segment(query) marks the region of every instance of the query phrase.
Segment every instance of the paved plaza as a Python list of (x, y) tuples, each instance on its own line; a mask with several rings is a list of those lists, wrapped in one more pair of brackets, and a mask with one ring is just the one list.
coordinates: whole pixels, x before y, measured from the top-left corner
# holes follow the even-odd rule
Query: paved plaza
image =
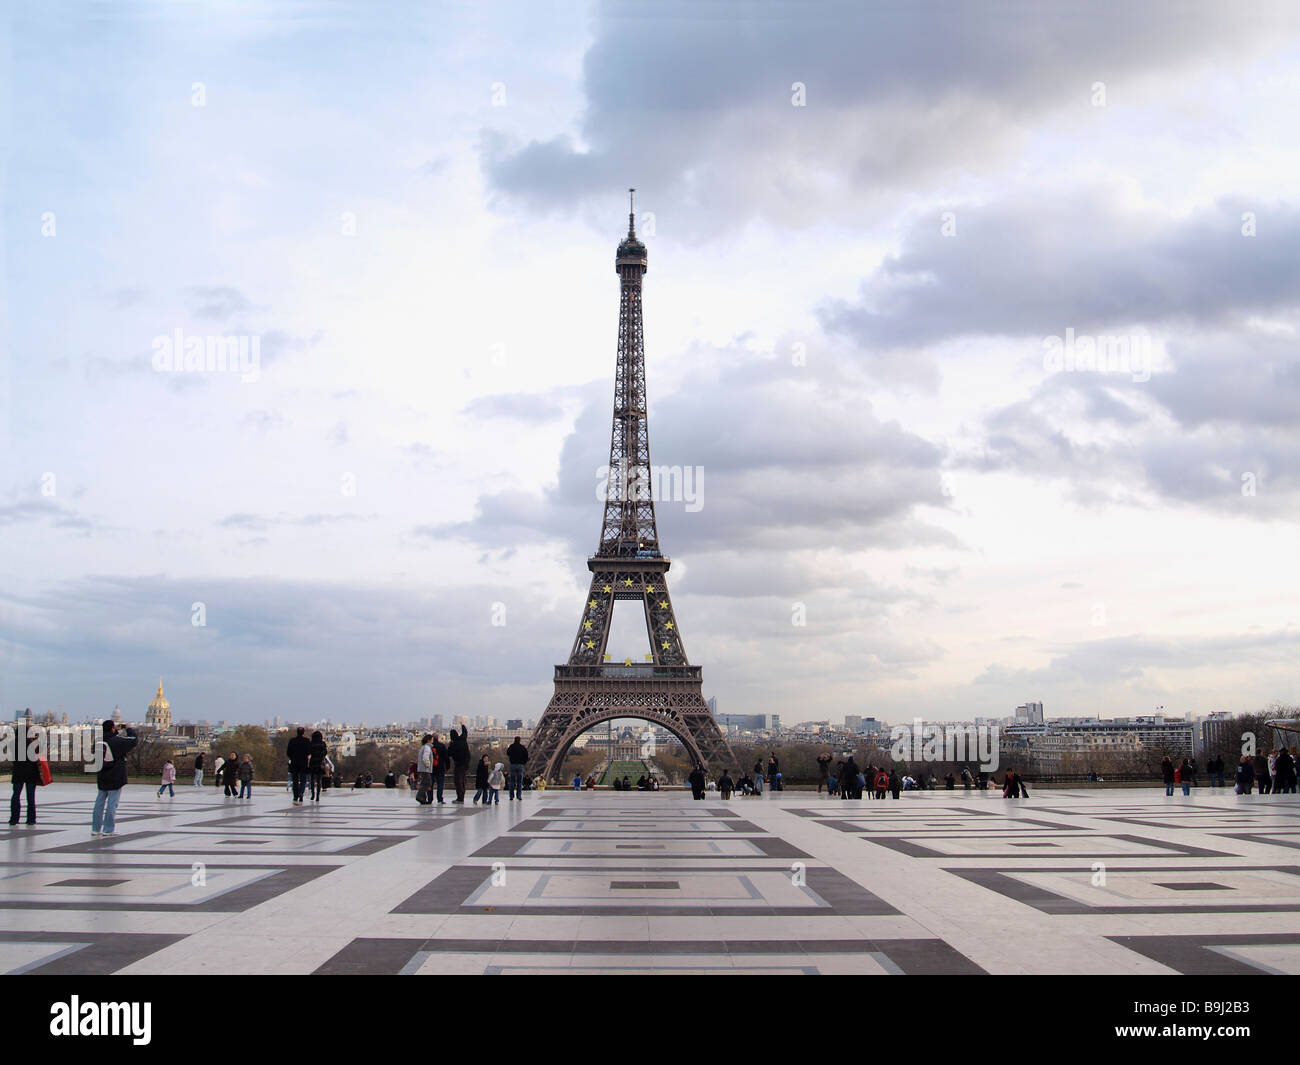
[(126, 788), (113, 838), (90, 838), (92, 787), (58, 783), (39, 790), (39, 824), (0, 827), (0, 973), (314, 973), (331, 974), (680, 972), (917, 974), (948, 973), (1300, 973), (1300, 796), (1238, 796), (1208, 789), (1168, 799), (1161, 788), (1086, 791), (1036, 790), (1028, 802), (1008, 802), (992, 791), (908, 793), (899, 801), (840, 802), (808, 792), (693, 802), (688, 793), (579, 793), (554, 789), (493, 807), (418, 807), (407, 789), (329, 792), (321, 803), (294, 808), (284, 790), (262, 785), (248, 802), (223, 798), (217, 788), (178, 787), (175, 799), (160, 799), (144, 784)]

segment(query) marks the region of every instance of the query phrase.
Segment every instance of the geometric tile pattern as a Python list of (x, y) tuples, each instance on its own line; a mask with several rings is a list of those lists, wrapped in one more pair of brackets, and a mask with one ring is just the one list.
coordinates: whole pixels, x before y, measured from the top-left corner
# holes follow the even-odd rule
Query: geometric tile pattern
[(1300, 797), (1242, 797), (1201, 788), (1192, 798), (1164, 796), (1162, 787), (1101, 791), (1036, 789), (1029, 801), (1004, 801), (996, 792), (910, 792), (898, 800), (846, 802), (800, 791), (695, 803), (684, 793), (529, 793), (522, 804), (417, 807), (409, 790), (329, 791), (321, 803), (293, 808), (282, 789), (257, 788), (251, 801), (225, 799), (216, 789), (179, 787), (175, 799), (155, 799), (153, 788), (129, 786), (120, 803), (115, 837), (89, 838), (92, 786), (58, 783), (38, 790), (38, 825), (0, 826), (0, 973), (355, 973), (376, 974), (785, 973), (797, 974), (1080, 973), (1300, 974)]

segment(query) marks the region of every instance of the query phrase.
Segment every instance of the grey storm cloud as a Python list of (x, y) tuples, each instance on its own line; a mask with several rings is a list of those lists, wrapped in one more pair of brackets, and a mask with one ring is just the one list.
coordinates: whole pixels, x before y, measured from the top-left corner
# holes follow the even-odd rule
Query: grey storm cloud
[(27, 500), (0, 506), (0, 527), (9, 526), (38, 521), (45, 521), (56, 527), (88, 533), (97, 528), (96, 522), (48, 497), (37, 500)]
[[(1183, 219), (1121, 207), (1103, 189), (1083, 193), (965, 208), (955, 205), (956, 235), (943, 236), (939, 212), (912, 225), (897, 254), (890, 255), (864, 283), (858, 301), (832, 301), (819, 310), (823, 328), (867, 347), (922, 346), (965, 336), (1064, 336), (1068, 328), (1081, 334), (1115, 326), (1175, 324), (1221, 325), (1241, 322), (1250, 314), (1295, 307), (1300, 300), (1300, 258), (1293, 252), (1300, 238), (1300, 211), (1292, 204), (1223, 201)], [(1244, 236), (1242, 216), (1248, 211), (1256, 216), (1256, 236)]]
[(490, 395), (474, 398), (461, 413), (473, 418), (485, 419), (495, 417), (531, 423), (541, 423), (556, 420), (564, 416), (564, 407), (557, 398), (520, 393)]
[(374, 520), (377, 515), (335, 514), (316, 513), (295, 517), (283, 514), (273, 517), (247, 513), (234, 513), (216, 523), (218, 527), (244, 529), (250, 531), (263, 532), (275, 526), (316, 527), (342, 523), (360, 522)]
[(246, 297), (236, 288), (229, 286), (193, 286), (188, 291), (189, 300), (192, 313), (197, 317), (220, 321), (228, 320), (237, 314), (250, 310), (252, 306)]
[[(665, 482), (682, 490), (656, 504), (661, 537), (670, 551), (739, 548), (899, 547), (920, 542), (958, 546), (948, 532), (923, 525), (913, 513), (918, 505), (947, 506), (939, 478), (945, 452), (924, 438), (873, 416), (866, 386), (847, 378), (816, 377), (812, 370), (784, 365), (780, 359), (727, 355), (709, 361), (709, 371), (693, 377), (688, 386), (651, 404), (651, 464), (665, 471)], [(558, 537), (584, 552), (595, 545), (601, 510), (599, 489), (608, 460), (610, 398), (601, 387), (587, 391), (588, 399), (562, 449), (557, 484), (543, 493), (515, 489), (481, 495), (471, 520), (416, 529), (421, 536), (464, 538), (493, 549)]]
[[(142, 717), (151, 679), (163, 672), (174, 706), (187, 717), (257, 721), (280, 713), (286, 679), (292, 678), (294, 705), (335, 720), (408, 720), (429, 706), (429, 697), (453, 699), (472, 695), (477, 704), (502, 707), (512, 688), (547, 678), (558, 632), (570, 629), (572, 617), (553, 614), (553, 604), (518, 588), (481, 585), (432, 591), (383, 585), (371, 587), (330, 582), (142, 576), (78, 578), (20, 598), (0, 592), (0, 640), (12, 654), (4, 685), (16, 703), (30, 690), (63, 702), (74, 717), (100, 706), (105, 713), (127, 684), (143, 690), (138, 712)], [(540, 712), (544, 694), (510, 705), (515, 716)], [(191, 625), (194, 602), (205, 603), (207, 625)], [(492, 626), (492, 608), (504, 602), (508, 625)], [(78, 667), (70, 671), (58, 666), (72, 660)], [(64, 679), (52, 683), (53, 668)]]
[[(625, 184), (630, 173), (661, 202), (707, 226), (761, 212), (810, 220), (829, 207), (843, 211), (845, 191), (857, 197), (953, 163), (989, 160), (1036, 115), (1063, 105), (1086, 106), (1095, 80), (1131, 83), (1206, 56), (1228, 61), (1240, 51), (1273, 41), (1296, 26), (1296, 11), (1278, 3), (1230, 9), (1209, 0), (1132, 4), (1117, 0), (1077, 7), (1018, 0), (993, 6), (927, 0), (906, 4), (844, 2), (744, 4), (662, 3), (649, 8), (603, 3), (582, 69), (586, 106), (578, 123), (579, 139), (565, 132), (517, 145), (495, 130), (483, 131), (482, 160), (493, 189), (541, 207), (567, 207)], [(807, 107), (792, 107), (792, 85), (806, 85)]]
[(991, 666), (973, 680), (974, 684), (1012, 685), (1022, 691), (1033, 690), (1035, 685), (1078, 682), (1091, 686), (1120, 682), (1133, 682), (1152, 670), (1183, 670), (1213, 668), (1222, 665), (1238, 666), (1245, 662), (1269, 662), (1293, 658), (1300, 643), (1300, 631), (1286, 629), (1267, 633), (1234, 634), (1182, 639), (1162, 639), (1150, 637), (1117, 637), (1087, 642), (1057, 650), (1046, 666), (1036, 669), (1009, 670), (1001, 666)]
[(982, 443), (972, 452), (956, 457), (955, 464), (979, 470), (1005, 470), (1070, 480), (1078, 500), (1140, 503), (1151, 494), (1167, 502), (1202, 505), (1221, 512), (1268, 520), (1285, 516), (1300, 491), (1300, 430), (1293, 414), (1300, 401), (1300, 354), (1290, 336), (1206, 332), (1169, 343), (1171, 367), (1140, 383), (1095, 373), (1050, 374), (1028, 398), (998, 408), (984, 418)]

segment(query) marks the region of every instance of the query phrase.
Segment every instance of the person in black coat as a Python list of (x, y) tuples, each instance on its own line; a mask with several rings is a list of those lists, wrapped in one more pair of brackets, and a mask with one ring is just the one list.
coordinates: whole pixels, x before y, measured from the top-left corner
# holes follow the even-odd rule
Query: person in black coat
[(488, 757), (484, 754), (476, 768), (476, 792), (473, 798), (474, 805), (479, 803), (480, 799), (486, 803), (489, 793), (489, 776), (491, 769)]
[(453, 777), (456, 794), (455, 804), (463, 804), (465, 799), (468, 771), (471, 759), (470, 749), (468, 743), (468, 730), (467, 725), (463, 725), (459, 735), (452, 728), (451, 739), (448, 752), (453, 764)]
[(103, 738), (97, 753), (101, 759), (101, 767), (97, 773), (97, 792), (92, 815), (92, 837), (113, 835), (115, 826), (115, 811), (123, 789), (127, 782), (126, 756), (136, 745), (138, 740), (133, 730), (129, 728), (122, 730), (111, 718), (102, 722)]
[(32, 825), (36, 824), (36, 808), (35, 799), (36, 789), (40, 782), (40, 766), (38, 760), (27, 757), (29, 747), (38, 734), (36, 729), (27, 730), (27, 743), (21, 742), (21, 732), (15, 742), (14, 759), (12, 769), (12, 790), (9, 825), (18, 825), (21, 808), (20, 796), (25, 789), (26, 794), (27, 810), (26, 824)]
[(1275, 774), (1276, 782), (1273, 793), (1294, 793), (1296, 789), (1296, 776), (1294, 759), (1285, 747), (1281, 747), (1278, 752), (1275, 764)]
[(841, 798), (860, 800), (862, 792), (858, 785), (860, 770), (854, 758), (850, 755), (844, 766), (843, 776), (840, 783)]
[(705, 776), (701, 767), (697, 765), (688, 777), (694, 800), (703, 800), (705, 796)]
[(288, 768), (292, 785), (293, 805), (301, 805), (303, 801), (307, 775), (310, 771), (311, 741), (306, 738), (306, 728), (299, 726), (295, 737), (291, 738), (286, 747), (286, 754), (288, 761)]
[(310, 785), (310, 797), (312, 801), (319, 801), (323, 785), (324, 769), (325, 761), (328, 755), (328, 749), (321, 732), (317, 729), (312, 735), (309, 747), (308, 762), (308, 770)]
[(529, 756), (526, 746), (521, 743), (520, 737), (516, 736), (513, 743), (506, 749), (507, 761), (509, 765), (509, 773), (507, 781), (508, 798), (522, 800), (522, 779)]
[(446, 772), (449, 759), (448, 747), (442, 743), (435, 733), (430, 744), (436, 755), (436, 763), (433, 770), (433, 776), (436, 793), (436, 802), (441, 805), (444, 801), (444, 788)]
[(1236, 770), (1236, 793), (1249, 795), (1253, 786), (1255, 773), (1252, 762), (1249, 756), (1243, 756)]
[(238, 798), (239, 787), (238, 774), (239, 761), (237, 752), (232, 751), (228, 760), (223, 764), (221, 776), (223, 788), (223, 792), (225, 796)]

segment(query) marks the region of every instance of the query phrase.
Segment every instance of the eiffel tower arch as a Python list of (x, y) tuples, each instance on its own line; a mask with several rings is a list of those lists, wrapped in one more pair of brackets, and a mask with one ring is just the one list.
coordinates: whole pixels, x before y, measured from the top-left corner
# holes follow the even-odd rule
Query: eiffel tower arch
[[(653, 484), (649, 454), (642, 306), (642, 279), (648, 267), (647, 250), (634, 231), (635, 214), (630, 211), (628, 234), (618, 246), (615, 265), (620, 281), (620, 310), (610, 457), (600, 538), (596, 553), (587, 560), (592, 582), (567, 663), (555, 667), (553, 696), (531, 739), (529, 771), (554, 783), (566, 753), (579, 736), (597, 724), (618, 718), (638, 718), (660, 725), (680, 740), (694, 763), (717, 766), (731, 761), (733, 756), (702, 695), (702, 667), (689, 664), (666, 582), (671, 560), (661, 553), (654, 511)], [(621, 600), (642, 604), (651, 651), (646, 662), (611, 662), (607, 648), (614, 605)]]

